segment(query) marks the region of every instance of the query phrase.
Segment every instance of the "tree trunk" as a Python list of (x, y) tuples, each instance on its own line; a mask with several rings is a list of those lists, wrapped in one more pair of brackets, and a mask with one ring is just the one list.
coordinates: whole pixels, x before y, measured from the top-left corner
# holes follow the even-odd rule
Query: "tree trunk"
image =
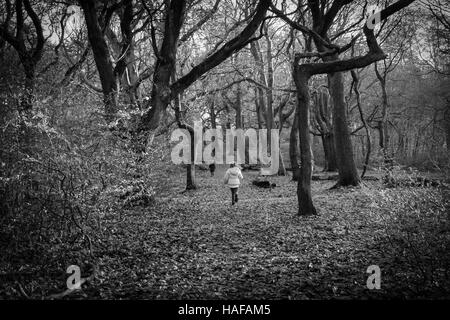
[[(142, 143), (146, 140), (153, 140), (155, 133), (159, 126), (163, 113), (166, 109), (172, 99), (171, 92), (171, 78), (175, 73), (177, 50), (180, 31), (184, 21), (185, 13), (186, 1), (169, 1), (164, 23), (164, 36), (162, 41), (161, 48), (157, 54), (157, 61), (154, 68), (153, 77), (153, 83), (151, 92), (150, 103), (147, 110), (142, 116), (139, 122), (134, 138), (138, 147), (142, 150), (144, 149)], [(184, 90), (180, 89), (175, 95), (181, 94)]]
[(99, 75), (103, 94), (105, 109), (105, 117), (107, 121), (111, 121), (114, 119), (117, 108), (117, 98), (118, 88), (110, 53), (101, 28), (98, 19), (96, 5), (96, 1), (80, 0), (80, 4), (83, 10), (88, 34), (89, 42), (91, 46), (94, 58)]
[(285, 176), (287, 175), (285, 166), (284, 161), (281, 150), (281, 148), (279, 148), (279, 162), (278, 175), (281, 176)]
[(325, 166), (324, 171), (331, 172), (337, 171), (337, 167), (336, 152), (334, 142), (334, 135), (331, 131), (322, 135), (322, 141), (324, 152), (325, 162)]
[(377, 78), (379, 81), (382, 93), (382, 98), (381, 119), (378, 124), (379, 138), (379, 147), (382, 152), (385, 164), (390, 164), (391, 160), (389, 150), (389, 138), (387, 126), (388, 112), (389, 103), (388, 96), (386, 88), (386, 69), (383, 75), (378, 71), (377, 62), (375, 65), (375, 71)]
[(189, 124), (183, 123), (181, 105), (181, 94), (176, 96), (174, 100), (175, 110), (175, 117), (178, 124), (178, 127), (184, 129), (188, 130), (191, 139), (190, 143), (191, 151), (191, 163), (186, 165), (186, 190), (192, 190), (197, 188), (195, 178), (195, 162), (194, 164), (195, 156), (195, 134), (194, 129)]
[(294, 66), (294, 78), (297, 90), (297, 105), (296, 112), (298, 121), (299, 129), (300, 155), (301, 160), (300, 171), (300, 175), (297, 188), (297, 194), (299, 205), (298, 215), (312, 215), (317, 214), (316, 210), (312, 202), (311, 189), (312, 165), (312, 156), (310, 130), (309, 121), (310, 123), (310, 99), (308, 85), (309, 77), (304, 74), (295, 64)]
[[(279, 157), (279, 161), (278, 176), (286, 176), (287, 174), (284, 161), (282, 152), (281, 147), (281, 139), (279, 139), (278, 143)], [(280, 120), (279, 129), (279, 137), (283, 136), (282, 135), (283, 124), (285, 120), (283, 120), (283, 116), (282, 109), (280, 106), (279, 111), (279, 116)]]
[(190, 126), (188, 128), (191, 138), (191, 163), (187, 165), (186, 170), (187, 170), (186, 183), (186, 190), (193, 190), (197, 188), (197, 187), (195, 179), (195, 165), (194, 161), (195, 157), (195, 151), (194, 136), (194, 132)]
[[(370, 160), (371, 146), (371, 140), (369, 127), (365, 119), (361, 103), (361, 98), (359, 88), (360, 84), (359, 79), (359, 77), (355, 70), (351, 70), (351, 75), (353, 79), (353, 89), (355, 93), (357, 102), (358, 112), (359, 110), (360, 119), (364, 127), (366, 132), (367, 146), (367, 150), (364, 163), (363, 170), (361, 175), (361, 179), (363, 178), (368, 168), (369, 160)], [(362, 141), (362, 145), (364, 148), (364, 141)]]
[(342, 72), (335, 72), (328, 75), (331, 96), (333, 104), (333, 118), (334, 142), (337, 154), (337, 163), (339, 174), (339, 179), (336, 186), (340, 186), (359, 185), (360, 181), (354, 159), (351, 139), (347, 124), (347, 117), (346, 104), (344, 98), (344, 89)]
[(262, 129), (263, 127), (263, 120), (261, 102), (262, 93), (259, 91), (262, 89), (255, 87), (255, 104), (257, 119), (257, 123), (258, 129)]
[[(6, 19), (0, 27), (0, 39), (5, 42), (8, 42), (17, 52), (25, 73), (24, 93), (21, 99), (18, 112), (24, 112), (28, 117), (33, 105), (35, 85), (35, 75), (36, 67), (43, 55), (44, 49), (44, 45), (46, 41), (43, 30), (41, 17), (35, 11), (31, 2), (27, 0), (21, 1), (17, 0), (14, 5), (16, 14), (14, 26), (15, 30), (15, 34), (9, 32), (12, 14), (10, 1), (6, 1)], [(35, 41), (30, 42), (30, 38), (34, 38), (33, 32), (35, 35)], [(27, 15), (25, 17), (23, 10), (24, 8)]]
[(211, 101), (210, 108), (210, 120), (212, 130), (217, 128), (217, 116), (216, 114), (214, 101)]
[(270, 138), (271, 130), (274, 126), (273, 102), (273, 91), (272, 91), (274, 80), (273, 72), (272, 45), (270, 38), (267, 32), (269, 32), (266, 25), (266, 36), (267, 50), (266, 54), (267, 60), (267, 85), (270, 90), (266, 90), (267, 101), (266, 110), (266, 124), (268, 136), (268, 144), (271, 140)]
[(242, 117), (242, 110), (241, 91), (241, 87), (238, 83), (236, 99), (235, 108), (234, 107), (236, 113), (235, 115), (235, 119), (236, 129), (241, 129), (243, 128)]
[(389, 164), (390, 162), (390, 158), (388, 150), (388, 146), (389, 140), (386, 123), (384, 120), (380, 120), (377, 127), (379, 134), (379, 147), (383, 155), (384, 162), (385, 164)]
[(298, 181), (300, 174), (300, 168), (298, 162), (299, 156), (300, 150), (299, 152), (298, 125), (298, 113), (296, 112), (294, 116), (293, 124), (291, 129), (290, 136), (289, 153), (290, 157), (290, 161), (293, 174), (293, 181)]

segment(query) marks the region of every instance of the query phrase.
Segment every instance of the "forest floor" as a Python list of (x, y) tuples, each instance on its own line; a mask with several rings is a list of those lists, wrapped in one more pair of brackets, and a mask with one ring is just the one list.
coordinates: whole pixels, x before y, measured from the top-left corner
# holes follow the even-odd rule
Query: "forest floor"
[[(251, 183), (257, 176), (257, 172), (244, 171), (244, 183), (239, 190), (239, 202), (232, 207), (229, 189), (222, 183), (224, 168), (219, 168), (214, 177), (210, 177), (208, 171), (197, 171), (199, 189), (183, 192), (185, 177), (183, 170), (168, 177), (166, 193), (160, 195), (153, 206), (132, 208), (123, 211), (107, 213), (99, 220), (101, 233), (97, 234), (92, 258), (80, 260), (82, 277), (87, 277), (95, 264), (95, 279), (65, 298), (120, 299), (316, 299), (450, 298), (450, 224), (445, 202), (448, 197), (441, 188), (384, 188), (380, 181), (365, 181), (360, 187), (329, 190), (335, 181), (313, 181), (312, 195), (320, 215), (307, 217), (297, 215), (296, 183), (289, 177), (269, 177), (277, 186), (271, 190), (254, 187)], [(74, 262), (62, 260), (36, 273), (40, 276), (32, 280), (26, 278), (0, 283), (0, 296), (7, 297), (25, 296), (37, 299), (66, 290), (67, 273), (56, 268), (65, 268)], [(367, 268), (372, 265), (380, 266), (381, 273), (381, 289), (367, 289)]]

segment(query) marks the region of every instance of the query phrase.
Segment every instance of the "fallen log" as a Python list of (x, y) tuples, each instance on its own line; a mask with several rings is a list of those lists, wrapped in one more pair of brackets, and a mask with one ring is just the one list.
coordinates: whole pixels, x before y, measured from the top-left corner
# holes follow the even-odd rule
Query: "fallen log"
[(272, 188), (276, 187), (276, 184), (274, 183), (270, 183), (269, 181), (265, 180), (253, 180), (252, 183), (254, 185), (261, 188)]

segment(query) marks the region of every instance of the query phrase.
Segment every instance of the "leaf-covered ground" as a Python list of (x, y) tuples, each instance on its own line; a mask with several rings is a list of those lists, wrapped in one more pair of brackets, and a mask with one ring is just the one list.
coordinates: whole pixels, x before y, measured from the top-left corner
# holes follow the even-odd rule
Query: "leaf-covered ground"
[[(1, 290), (3, 296), (14, 297), (23, 293), (35, 299), (65, 290), (66, 280), (65, 268), (70, 264), (82, 264), (82, 277), (92, 273), (88, 266), (96, 265), (96, 278), (83, 286), (83, 290), (70, 295), (65, 298), (182, 299), (256, 299), (403, 298), (450, 298), (450, 223), (445, 201), (449, 199), (446, 191), (438, 188), (384, 188), (379, 181), (365, 181), (361, 187), (330, 190), (333, 181), (313, 181), (314, 202), (319, 212), (319, 216), (309, 217), (297, 216), (296, 184), (288, 177), (277, 177), (268, 179), (278, 185), (273, 189), (261, 189), (250, 184), (258, 174), (254, 172), (244, 172), (245, 180), (239, 191), (239, 203), (231, 207), (229, 189), (222, 184), (223, 168), (219, 169), (212, 179), (207, 171), (197, 171), (199, 189), (183, 193), (185, 178), (183, 171), (175, 173), (168, 178), (169, 192), (161, 194), (154, 206), (132, 208), (120, 213), (112, 212), (103, 215), (98, 221), (101, 232), (95, 236), (93, 256), (85, 260), (80, 256), (79, 261), (60, 260), (49, 262), (52, 266), (40, 271), (38, 279), (25, 278), (20, 281), (7, 281)], [(366, 288), (367, 268), (377, 264), (381, 269), (381, 290), (370, 290)], [(10, 264), (20, 265), (20, 260)]]

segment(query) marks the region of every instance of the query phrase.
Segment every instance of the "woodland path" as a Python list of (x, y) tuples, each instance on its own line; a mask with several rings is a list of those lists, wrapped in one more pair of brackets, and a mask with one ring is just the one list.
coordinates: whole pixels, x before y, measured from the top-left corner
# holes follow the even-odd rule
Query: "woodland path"
[[(224, 168), (218, 168), (214, 177), (209, 177), (209, 171), (197, 171), (199, 189), (183, 192), (184, 171), (171, 175), (173, 186), (169, 194), (161, 195), (154, 207), (128, 210), (118, 221), (114, 215), (105, 225), (108, 234), (106, 247), (96, 252), (102, 272), (84, 294), (89, 297), (98, 297), (168, 299), (230, 299), (253, 298), (279, 299), (419, 297), (423, 295), (440, 297), (447, 295), (442, 283), (428, 286), (421, 277), (421, 262), (416, 259), (417, 255), (427, 255), (415, 248), (411, 252), (398, 236), (405, 224), (395, 213), (396, 209), (390, 201), (395, 199), (400, 213), (409, 194), (399, 189), (384, 189), (379, 182), (365, 182), (362, 187), (333, 190), (329, 190), (335, 181), (318, 181), (313, 183), (314, 201), (321, 215), (313, 217), (297, 217), (296, 184), (288, 177), (270, 177), (270, 181), (278, 185), (273, 189), (262, 189), (251, 185), (251, 181), (258, 176), (256, 172), (244, 172), (244, 182), (240, 189), (238, 205), (231, 206), (229, 189), (222, 183)], [(418, 235), (424, 241), (436, 241), (419, 250), (445, 250), (437, 253), (440, 257), (448, 248), (449, 232), (434, 239), (434, 231), (444, 228), (441, 213), (437, 211), (416, 221), (426, 233)], [(369, 291), (366, 284), (368, 275), (365, 270), (371, 265), (379, 265), (382, 271), (382, 289)], [(437, 273), (442, 272), (442, 260), (433, 265)], [(429, 261), (423, 261), (424, 265), (431, 265)]]

